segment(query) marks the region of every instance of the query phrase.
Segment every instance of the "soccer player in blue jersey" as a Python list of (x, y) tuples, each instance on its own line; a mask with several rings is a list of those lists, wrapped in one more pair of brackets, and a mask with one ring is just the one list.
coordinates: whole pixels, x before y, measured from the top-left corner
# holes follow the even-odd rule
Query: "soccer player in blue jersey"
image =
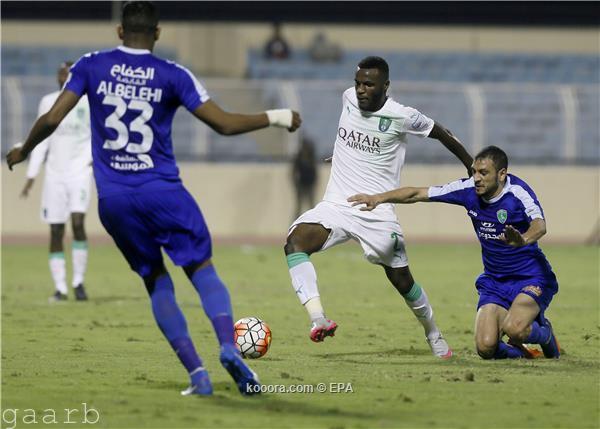
[(212, 385), (189, 335), (185, 318), (176, 302), (173, 283), (164, 265), (161, 248), (165, 250), (175, 264), (181, 266), (199, 294), (204, 310), (211, 321), (220, 344), (220, 361), (236, 382), (241, 394), (251, 394), (260, 390), (252, 387), (259, 383), (256, 375), (243, 361), (234, 344), (233, 320), (229, 294), (212, 265), (211, 239), (200, 209), (182, 184), (172, 151), (171, 130), (175, 110), (182, 105), (199, 119), (221, 134), (238, 134), (267, 127), (271, 125), (296, 130), (302, 121), (297, 113), (285, 108), (252, 115), (228, 113), (220, 109), (190, 71), (176, 63), (158, 58), (151, 53), (160, 33), (157, 8), (151, 2), (137, 1), (124, 4), (118, 34), (124, 45), (111, 50), (86, 54), (73, 65), (65, 87), (50, 111), (36, 121), (24, 145), (13, 149), (6, 155), (9, 168), (25, 159), (34, 147), (51, 134), (84, 94), (88, 96), (91, 115), (93, 167), (98, 190), (100, 219), (133, 270), (142, 277), (150, 297), (153, 314), (160, 329), (190, 375), (192, 385), (181, 394), (212, 394)]
[[(458, 180), (442, 186), (424, 187), (406, 187), (375, 195), (357, 194), (347, 199), (355, 205), (365, 204), (359, 210), (372, 210), (382, 203), (409, 203), (435, 201), (464, 206), (471, 220), (481, 245), (484, 271), (475, 281), (479, 297), (475, 336), (477, 352), (483, 359), (526, 358), (536, 357), (535, 353), (522, 344), (540, 344), (545, 358), (556, 358), (560, 356), (559, 346), (549, 321), (543, 316), (558, 288), (557, 279), (537, 242), (546, 232), (543, 210), (533, 190), (522, 179), (507, 173), (508, 163), (507, 155), (499, 147), (489, 146), (476, 155), (473, 164), (471, 178)], [(503, 333), (509, 337), (508, 344), (502, 341)]]

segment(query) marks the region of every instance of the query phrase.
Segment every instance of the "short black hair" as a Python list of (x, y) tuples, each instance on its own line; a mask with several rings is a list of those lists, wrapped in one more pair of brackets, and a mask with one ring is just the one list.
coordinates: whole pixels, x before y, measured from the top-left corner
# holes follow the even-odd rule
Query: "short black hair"
[(370, 56), (363, 58), (358, 64), (359, 69), (375, 69), (379, 70), (386, 81), (389, 80), (389, 68), (388, 64), (385, 59), (377, 56)]
[(475, 156), (475, 160), (488, 158), (492, 160), (497, 171), (508, 168), (508, 159), (507, 155), (503, 150), (496, 146), (492, 145), (484, 148)]
[(153, 33), (158, 28), (159, 15), (157, 7), (153, 2), (145, 1), (128, 1), (123, 4), (121, 24), (125, 33)]

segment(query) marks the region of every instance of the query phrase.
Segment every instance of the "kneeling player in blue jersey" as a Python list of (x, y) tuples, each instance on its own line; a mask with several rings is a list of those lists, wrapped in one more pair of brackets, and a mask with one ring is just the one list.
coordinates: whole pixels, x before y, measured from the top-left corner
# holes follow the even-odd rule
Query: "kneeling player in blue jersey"
[[(372, 210), (382, 203), (410, 203), (432, 201), (449, 203), (465, 207), (481, 244), (484, 271), (475, 282), (479, 297), (475, 332), (477, 352), (483, 359), (526, 358), (538, 357), (539, 351), (527, 348), (523, 344), (540, 344), (545, 358), (556, 358), (560, 356), (559, 346), (549, 321), (543, 315), (559, 287), (551, 267), (537, 243), (546, 232), (543, 210), (533, 190), (520, 178), (507, 173), (508, 160), (504, 151), (494, 146), (489, 146), (476, 155), (472, 166), (473, 176), (443, 185), (426, 188), (406, 187), (375, 195), (358, 194), (347, 199), (355, 205), (366, 204), (359, 210)], [(501, 340), (505, 333), (510, 338), (507, 344)]]
[(204, 310), (211, 321), (220, 344), (220, 361), (236, 382), (242, 395), (259, 392), (257, 375), (244, 363), (234, 343), (233, 318), (229, 294), (212, 265), (211, 237), (199, 208), (182, 183), (172, 150), (171, 130), (174, 113), (181, 104), (195, 116), (222, 134), (239, 134), (273, 125), (295, 130), (300, 126), (300, 115), (288, 109), (274, 110), (252, 115), (227, 113), (211, 100), (207, 92), (189, 70), (175, 63), (153, 56), (152, 50), (160, 34), (157, 8), (150, 2), (125, 2), (118, 33), (124, 45), (111, 50), (86, 54), (73, 65), (65, 87), (50, 111), (37, 120), (22, 148), (14, 148), (6, 155), (9, 168), (25, 159), (34, 147), (53, 132), (83, 94), (87, 94), (91, 111), (93, 168), (98, 191), (100, 219), (133, 270), (143, 278), (150, 297), (153, 314), (160, 329), (190, 375), (191, 385), (183, 394), (212, 394), (212, 384), (190, 337), (184, 316), (176, 302), (173, 283), (164, 265), (161, 248), (167, 253), (176, 265), (181, 266), (199, 294)]

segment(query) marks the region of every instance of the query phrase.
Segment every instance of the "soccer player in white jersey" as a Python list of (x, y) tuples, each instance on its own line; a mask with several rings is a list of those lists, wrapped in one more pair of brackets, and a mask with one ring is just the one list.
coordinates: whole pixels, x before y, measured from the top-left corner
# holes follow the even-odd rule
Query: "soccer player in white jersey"
[[(76, 300), (88, 300), (84, 287), (84, 280), (88, 256), (88, 246), (84, 223), (85, 214), (90, 203), (90, 188), (92, 169), (90, 118), (87, 97), (82, 97), (74, 108), (66, 117), (54, 133), (33, 150), (26, 174), (27, 180), (21, 193), (22, 198), (27, 197), (42, 164), (46, 162), (45, 175), (42, 194), (41, 215), (42, 220), (50, 225), (49, 265), (56, 292), (50, 297), (51, 301), (67, 300), (68, 295), (66, 268), (63, 240), (66, 224), (70, 216), (73, 231), (72, 254), (72, 284)], [(43, 96), (39, 104), (38, 117), (48, 112), (60, 94), (59, 90)], [(62, 88), (67, 78), (72, 62), (65, 62), (60, 65), (57, 73), (58, 87)]]
[[(545, 358), (560, 358), (560, 349), (551, 325), (544, 314), (559, 287), (556, 276), (537, 242), (547, 232), (542, 208), (533, 190), (521, 179), (511, 174), (507, 174), (508, 160), (506, 153), (496, 146), (488, 146), (475, 156), (472, 178), (454, 181), (442, 186), (402, 188), (374, 195), (356, 194), (347, 199), (355, 206), (365, 204), (360, 210), (373, 211), (381, 204), (396, 203), (441, 202), (463, 206), (471, 220), (481, 245), (484, 271), (475, 281), (479, 297), (476, 320), (475, 339), (478, 354), (485, 359), (535, 358), (542, 356), (538, 350), (528, 348), (522, 344), (540, 344)], [(510, 339), (505, 344), (501, 339), (505, 333)]]
[(451, 358), (452, 352), (435, 323), (432, 308), (424, 289), (415, 282), (409, 269), (402, 230), (391, 204), (383, 205), (373, 212), (365, 212), (351, 206), (346, 200), (349, 195), (366, 191), (374, 193), (384, 192), (398, 187), (406, 148), (407, 134), (437, 139), (460, 160), (469, 171), (472, 159), (459, 141), (445, 128), (413, 108), (404, 106), (387, 96), (389, 69), (385, 60), (379, 57), (368, 57), (359, 62), (355, 77), (355, 87), (345, 91), (342, 98), (342, 110), (333, 153), (331, 174), (323, 200), (315, 207), (301, 215), (290, 227), (285, 248), (292, 284), (300, 301), (306, 309), (312, 322), (310, 338), (318, 343), (328, 336), (333, 336), (337, 327), (336, 323), (326, 318), (319, 294), (315, 269), (309, 258), (312, 253), (322, 251), (351, 239), (359, 242), (368, 261), (382, 266), (390, 282), (403, 297), (425, 330), (425, 335), (434, 355), (441, 358)]

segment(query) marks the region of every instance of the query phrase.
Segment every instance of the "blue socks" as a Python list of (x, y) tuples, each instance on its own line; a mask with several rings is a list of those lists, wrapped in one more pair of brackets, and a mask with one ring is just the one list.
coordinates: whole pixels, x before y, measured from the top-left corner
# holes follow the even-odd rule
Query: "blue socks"
[[(176, 301), (173, 283), (168, 273), (156, 279), (150, 298), (153, 314), (160, 329), (177, 355), (179, 359), (190, 375), (193, 387), (195, 385), (201, 386), (209, 382), (201, 360), (196, 351), (188, 332), (186, 320)], [(200, 297), (206, 314), (212, 323), (220, 345), (235, 349), (234, 340), (234, 332), (230, 297), (227, 289), (219, 278), (213, 266), (211, 265), (193, 273), (192, 282)]]
[(195, 272), (192, 277), (192, 282), (200, 297), (204, 309), (207, 316), (211, 321), (218, 340), (221, 346), (225, 344), (234, 344), (234, 331), (231, 304), (229, 294), (227, 289), (218, 276), (213, 265), (210, 265)]
[(495, 359), (509, 359), (520, 358), (524, 357), (523, 352), (519, 349), (503, 342), (504, 341), (499, 341), (495, 353), (493, 357)]
[(175, 297), (173, 284), (170, 275), (166, 274), (156, 279), (154, 290), (150, 295), (153, 314), (159, 327), (182, 363), (189, 373), (191, 373), (200, 367), (202, 367), (202, 363), (188, 334), (186, 321), (176, 301)]
[(537, 321), (533, 321), (531, 325), (531, 332), (527, 338), (524, 342), (532, 344), (544, 344), (548, 343), (550, 339), (552, 334), (550, 329), (545, 326), (540, 326)]

